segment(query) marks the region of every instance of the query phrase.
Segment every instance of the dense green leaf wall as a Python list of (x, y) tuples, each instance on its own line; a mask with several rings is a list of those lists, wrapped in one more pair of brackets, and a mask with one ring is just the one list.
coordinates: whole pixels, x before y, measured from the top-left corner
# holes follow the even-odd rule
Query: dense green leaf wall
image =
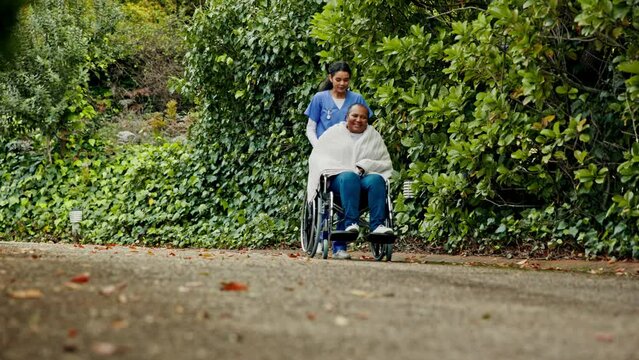
[[(639, 89), (639, 7), (636, 0), (574, 0), (570, 1), (512, 0), (477, 1), (465, 6), (456, 1), (360, 0), (306, 1), (242, 1), (214, 0), (194, 12), (187, 38), (186, 73), (178, 87), (201, 108), (200, 120), (191, 130), (191, 143), (144, 147), (110, 153), (108, 144), (75, 144), (75, 159), (59, 158), (53, 166), (9, 152), (3, 152), (0, 232), (15, 237), (45, 233), (60, 237), (68, 232), (64, 217), (78, 198), (92, 210), (85, 223), (87, 241), (213, 246), (261, 246), (296, 241), (298, 215), (306, 179), (306, 159), (311, 148), (304, 136), (305, 119), (302, 113), (323, 75), (322, 66), (335, 60), (348, 60), (355, 70), (352, 86), (364, 95), (376, 112), (375, 125), (383, 134), (400, 175), (395, 184), (397, 232), (452, 252), (468, 249), (489, 252), (515, 248), (539, 255), (554, 249), (639, 258), (639, 202), (636, 196), (639, 173), (638, 99)], [(403, 180), (412, 180), (417, 197), (405, 200), (398, 190)], [(39, 189), (54, 180), (59, 186), (50, 193)], [(97, 160), (89, 146), (108, 150)]]
[[(366, 83), (369, 101), (379, 108), (378, 126), (398, 151), (407, 179), (413, 180), (419, 198), (409, 201), (398, 200), (399, 221), (404, 230), (453, 251), (465, 248), (496, 249), (514, 246), (543, 251), (557, 247), (584, 249), (590, 254), (604, 253), (639, 256), (637, 204), (635, 197), (637, 178), (637, 108), (638, 8), (635, 1), (573, 1), (569, 2), (498, 0), (461, 8), (448, 2), (382, 1), (332, 1), (314, 20), (313, 33), (324, 49), (321, 53), (323, 62), (341, 58), (347, 50), (355, 67), (360, 69), (360, 83)], [(385, 28), (376, 22), (379, 11), (394, 19), (392, 28)], [(348, 38), (346, 47), (337, 46)]]

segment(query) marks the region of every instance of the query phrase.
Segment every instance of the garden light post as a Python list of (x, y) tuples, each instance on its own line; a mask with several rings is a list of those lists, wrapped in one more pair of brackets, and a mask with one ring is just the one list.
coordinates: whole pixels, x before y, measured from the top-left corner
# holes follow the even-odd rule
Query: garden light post
[(69, 218), (72, 228), (72, 234), (74, 237), (78, 237), (80, 233), (80, 223), (82, 220), (82, 211), (77, 209), (73, 209), (69, 214)]
[(410, 199), (414, 198), (415, 195), (412, 189), (412, 186), (414, 182), (415, 181), (407, 180), (403, 182), (403, 194), (405, 199)]

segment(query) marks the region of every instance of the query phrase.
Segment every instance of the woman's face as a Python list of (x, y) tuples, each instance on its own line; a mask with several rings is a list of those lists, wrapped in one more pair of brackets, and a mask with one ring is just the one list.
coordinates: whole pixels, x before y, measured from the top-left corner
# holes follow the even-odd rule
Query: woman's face
[(365, 131), (367, 127), (368, 117), (368, 110), (365, 106), (361, 105), (354, 105), (350, 110), (347, 116), (347, 127), (351, 133), (361, 133)]
[(341, 94), (345, 93), (348, 88), (350, 80), (350, 74), (345, 71), (338, 71), (333, 75), (329, 75), (329, 79), (333, 85), (333, 89), (336, 93)]

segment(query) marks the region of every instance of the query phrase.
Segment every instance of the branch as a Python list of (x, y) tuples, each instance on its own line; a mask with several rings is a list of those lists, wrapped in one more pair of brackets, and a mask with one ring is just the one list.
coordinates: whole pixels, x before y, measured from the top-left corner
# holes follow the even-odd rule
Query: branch
[(428, 20), (433, 19), (439, 17), (452, 13), (462, 10), (477, 10), (483, 12), (486, 10), (478, 7), (470, 6), (469, 7), (465, 7), (453, 9), (449, 11), (444, 12), (439, 14), (428, 17), (425, 19)]
[(627, 108), (629, 111), (632, 121), (633, 129), (635, 138), (635, 142), (639, 143), (639, 137), (637, 131), (637, 127), (635, 122), (634, 111), (631, 111), (630, 105), (628, 101), (628, 96), (626, 96), (626, 102)]
[(498, 207), (502, 207), (521, 208), (532, 208), (537, 207), (533, 205), (513, 204), (507, 204), (509, 203), (501, 204), (497, 203), (489, 199), (485, 198), (483, 200), (492, 204)]

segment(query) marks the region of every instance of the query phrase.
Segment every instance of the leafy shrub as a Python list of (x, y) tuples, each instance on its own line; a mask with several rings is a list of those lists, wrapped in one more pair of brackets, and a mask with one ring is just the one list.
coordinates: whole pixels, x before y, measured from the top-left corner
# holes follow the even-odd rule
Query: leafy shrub
[[(339, 1), (332, 1), (314, 20), (313, 34), (323, 47), (322, 61), (331, 61), (352, 48), (352, 61), (360, 71), (360, 82), (366, 84), (369, 101), (379, 109), (378, 124), (400, 155), (404, 177), (414, 180), (413, 188), (421, 195), (413, 201), (397, 200), (398, 221), (406, 233), (426, 234), (430, 242), (454, 252), (467, 247), (490, 249), (521, 245), (530, 249), (585, 248), (587, 253), (639, 256), (637, 205), (633, 191), (637, 180), (634, 144), (639, 140), (636, 129), (636, 93), (638, 44), (637, 7), (635, 1), (582, 1), (562, 2), (498, 0), (460, 9), (444, 0), (426, 6), (424, 2)], [(395, 19), (393, 30), (370, 20), (383, 11)], [(393, 8), (406, 16), (394, 17)]]
[(196, 151), (196, 161), (206, 165), (205, 186), (213, 196), (208, 197), (214, 216), (211, 223), (224, 231), (229, 229), (248, 242), (256, 240), (266, 242), (295, 238), (298, 214), (306, 179), (306, 159), (310, 146), (304, 136), (305, 121), (302, 114), (318, 83), (318, 67), (313, 56), (317, 49), (309, 37), (310, 17), (321, 8), (318, 3), (303, 0), (273, 1), (211, 1), (208, 7), (195, 12), (188, 34), (186, 89), (202, 105), (201, 119), (192, 130)]

